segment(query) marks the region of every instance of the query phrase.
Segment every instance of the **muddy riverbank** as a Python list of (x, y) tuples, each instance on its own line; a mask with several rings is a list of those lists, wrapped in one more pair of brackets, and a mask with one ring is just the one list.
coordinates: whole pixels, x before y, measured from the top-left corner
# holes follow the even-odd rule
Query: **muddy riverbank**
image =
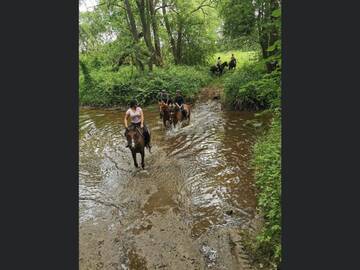
[(80, 237), (80, 269), (246, 269), (250, 269), (241, 246), (239, 231), (249, 226), (256, 215), (256, 199), (252, 171), (249, 164), (252, 145), (269, 123), (270, 115), (258, 115), (247, 112), (232, 112), (224, 110), (218, 99), (219, 93), (214, 89), (205, 89), (194, 106), (190, 126), (166, 131), (162, 126), (156, 106), (144, 108), (146, 121), (152, 131), (153, 149), (152, 154), (146, 153), (145, 170), (136, 170), (133, 165), (130, 151), (125, 148), (125, 140), (123, 136), (123, 111), (80, 108)]

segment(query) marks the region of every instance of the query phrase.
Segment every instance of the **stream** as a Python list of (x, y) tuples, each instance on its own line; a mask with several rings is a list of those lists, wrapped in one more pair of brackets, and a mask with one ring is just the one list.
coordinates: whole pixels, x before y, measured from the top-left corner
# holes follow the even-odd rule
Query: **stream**
[(158, 106), (143, 107), (146, 122), (151, 131), (153, 148), (151, 155), (146, 149), (145, 160), (145, 170), (135, 169), (129, 148), (125, 148), (124, 128), (123, 123), (124, 111), (118, 110), (81, 108), (79, 123), (80, 132), (79, 189), (79, 219), (80, 269), (227, 269), (250, 269), (234, 247), (236, 241), (229, 239), (230, 231), (237, 231), (248, 226), (255, 215), (256, 204), (256, 190), (250, 163), (251, 149), (258, 136), (267, 128), (272, 115), (230, 111), (223, 109), (220, 102), (209, 97), (198, 100), (192, 109), (190, 125), (168, 130), (164, 128), (159, 116)]

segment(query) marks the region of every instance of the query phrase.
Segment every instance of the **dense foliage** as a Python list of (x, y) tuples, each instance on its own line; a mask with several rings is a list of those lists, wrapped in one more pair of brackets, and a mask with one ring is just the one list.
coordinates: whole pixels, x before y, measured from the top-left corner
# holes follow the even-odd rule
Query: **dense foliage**
[(231, 104), (235, 108), (241, 110), (256, 110), (269, 109), (279, 107), (280, 103), (280, 95), (281, 91), (280, 86), (280, 73), (278, 72), (267, 73), (262, 63), (257, 63), (253, 64), (250, 64), (243, 67), (226, 78), (224, 85), (226, 101)]
[(151, 70), (154, 66), (160, 66), (171, 63), (182, 65), (192, 65), (205, 64), (209, 56), (215, 52), (216, 30), (221, 22), (217, 19), (216, 1), (208, 0), (195, 0), (191, 1), (181, 0), (126, 0), (122, 1), (112, 0), (100, 0), (92, 12), (81, 12), (80, 17), (80, 53), (86, 55), (105, 54), (108, 62), (113, 68), (117, 68), (125, 63), (130, 63), (143, 72), (147, 67)]
[(263, 255), (268, 263), (276, 269), (279, 265), (281, 260), (281, 121), (280, 115), (277, 111), (274, 118), (269, 131), (254, 145), (254, 154), (253, 163), (255, 170), (255, 174), (256, 184), (259, 190), (258, 200), (258, 204), (264, 214), (265, 223), (262, 232), (258, 235), (255, 249)]
[(135, 98), (140, 104), (145, 105), (156, 100), (159, 91), (164, 90), (174, 96), (176, 91), (180, 89), (190, 102), (194, 98), (201, 87), (206, 85), (210, 78), (209, 73), (200, 68), (179, 66), (172, 66), (168, 68), (155, 69), (151, 72), (141, 73), (130, 67), (121, 68), (118, 72), (114, 72), (104, 69), (94, 70), (89, 74), (80, 76), (80, 97), (81, 105), (102, 106), (126, 105), (130, 100)]
[(263, 58), (265, 61), (267, 70), (270, 72), (276, 69), (279, 64), (273, 57), (279, 55), (281, 50), (279, 41), (281, 32), (280, 30), (281, 2), (278, 0), (225, 0), (221, 2), (221, 14), (224, 21), (223, 31), (225, 36), (231, 39), (238, 39), (242, 37), (246, 37), (252, 41), (256, 35), (259, 45), (260, 45)]

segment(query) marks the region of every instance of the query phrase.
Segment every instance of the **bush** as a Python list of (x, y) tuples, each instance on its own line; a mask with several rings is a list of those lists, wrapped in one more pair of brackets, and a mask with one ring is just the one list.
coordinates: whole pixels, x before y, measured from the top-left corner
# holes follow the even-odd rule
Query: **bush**
[(278, 72), (267, 74), (264, 66), (262, 62), (254, 64), (245, 65), (242, 69), (235, 72), (226, 78), (224, 86), (225, 92), (225, 98), (226, 102), (236, 109), (241, 110), (257, 110), (273, 108), (278, 108), (280, 105), (280, 73)]
[(255, 172), (255, 181), (258, 188), (258, 205), (264, 215), (264, 219), (265, 223), (262, 231), (257, 237), (256, 250), (265, 258), (268, 263), (272, 264), (275, 269), (280, 264), (281, 258), (281, 173), (281, 122), (280, 113), (276, 112), (273, 121), (269, 130), (263, 137), (258, 140), (254, 146), (254, 153), (252, 162)]
[(150, 72), (141, 73), (130, 67), (123, 67), (118, 72), (114, 72), (108, 69), (93, 70), (85, 76), (83, 72), (80, 76), (79, 88), (81, 105), (100, 106), (126, 105), (134, 97), (140, 104), (144, 105), (155, 101), (160, 90), (164, 90), (173, 96), (177, 90), (181, 90), (186, 99), (192, 101), (201, 87), (206, 85), (211, 78), (205, 69), (197, 67), (174, 66), (170, 66), (166, 68), (157, 68)]

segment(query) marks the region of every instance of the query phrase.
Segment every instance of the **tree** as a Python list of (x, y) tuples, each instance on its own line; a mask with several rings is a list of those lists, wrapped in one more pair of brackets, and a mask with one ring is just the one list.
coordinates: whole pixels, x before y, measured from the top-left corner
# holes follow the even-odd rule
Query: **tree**
[(224, 22), (224, 34), (232, 38), (244, 37), (245, 36), (250, 36), (254, 33), (257, 33), (259, 42), (261, 49), (262, 56), (266, 61), (266, 67), (269, 72), (274, 71), (277, 65), (274, 60), (273, 56), (279, 53), (279, 47), (273, 44), (278, 44), (280, 39), (280, 17), (276, 15), (281, 7), (280, 1), (276, 0), (226, 0), (222, 7), (221, 12)]

